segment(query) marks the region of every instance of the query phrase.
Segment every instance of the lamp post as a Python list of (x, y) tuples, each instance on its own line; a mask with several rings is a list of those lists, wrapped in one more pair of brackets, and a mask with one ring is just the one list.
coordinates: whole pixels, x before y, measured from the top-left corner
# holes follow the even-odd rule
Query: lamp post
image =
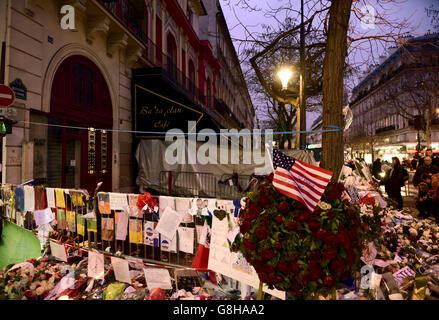
[[(286, 67), (282, 67), (277, 73), (277, 74), (281, 81), (282, 85), (282, 90), (285, 91), (287, 90), (288, 86), (288, 84), (293, 74), (293, 72), (290, 68)], [(296, 141), (298, 140), (297, 137), (297, 133), (296, 136)]]

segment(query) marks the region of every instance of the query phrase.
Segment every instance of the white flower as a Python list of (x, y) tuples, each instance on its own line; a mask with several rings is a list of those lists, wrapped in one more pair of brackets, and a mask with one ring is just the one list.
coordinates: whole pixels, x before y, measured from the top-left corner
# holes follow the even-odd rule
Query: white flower
[(316, 204), (323, 210), (328, 210), (332, 208), (333, 207), (329, 204), (325, 202), (321, 201), (320, 201)]

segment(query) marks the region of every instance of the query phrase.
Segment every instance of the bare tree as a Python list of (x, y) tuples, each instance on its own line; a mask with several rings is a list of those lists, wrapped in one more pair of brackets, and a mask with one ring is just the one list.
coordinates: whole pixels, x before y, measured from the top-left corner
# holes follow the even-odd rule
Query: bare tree
[(399, 78), (386, 86), (385, 92), (386, 102), (393, 108), (386, 108), (392, 112), (387, 112), (387, 115), (397, 114), (413, 122), (416, 116), (420, 116), (425, 125), (422, 130), (425, 134), (427, 146), (431, 148), (431, 136), (432, 122), (439, 107), (439, 66), (433, 67), (416, 68), (412, 68), (408, 70), (403, 78)]

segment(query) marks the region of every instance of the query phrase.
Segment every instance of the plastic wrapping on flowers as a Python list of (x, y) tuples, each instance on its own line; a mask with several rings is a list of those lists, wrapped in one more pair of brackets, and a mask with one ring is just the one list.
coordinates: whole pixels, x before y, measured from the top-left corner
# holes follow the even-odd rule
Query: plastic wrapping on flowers
[(297, 298), (309, 298), (314, 294), (329, 295), (347, 278), (360, 270), (361, 264), (360, 259), (365, 241), (366, 226), (360, 218), (360, 209), (341, 199), (344, 188), (343, 184), (329, 183), (319, 204), (312, 213), (301, 203), (278, 192), (269, 180), (258, 186), (256, 191), (249, 193), (246, 208), (240, 220), (240, 234), (232, 245), (232, 250), (241, 252), (249, 263), (253, 265), (261, 281), (272, 288), (288, 292)]

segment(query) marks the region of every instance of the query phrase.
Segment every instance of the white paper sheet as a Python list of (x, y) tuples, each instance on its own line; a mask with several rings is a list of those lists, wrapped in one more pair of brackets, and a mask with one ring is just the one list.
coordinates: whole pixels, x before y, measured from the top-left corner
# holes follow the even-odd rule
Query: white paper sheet
[(159, 196), (159, 217), (161, 218), (166, 208), (169, 207), (175, 210), (175, 198), (173, 197), (163, 196)]
[(55, 199), (55, 189), (53, 188), (46, 188), (47, 201), (49, 209), (50, 208), (56, 208)]
[(110, 204), (110, 208), (113, 210), (124, 210), (124, 207), (128, 206), (128, 201), (127, 196), (126, 194), (116, 193), (109, 193)]
[(116, 240), (125, 240), (127, 235), (128, 217), (127, 213), (124, 211), (122, 212), (118, 212), (118, 217), (116, 235)]
[(105, 272), (104, 269), (104, 255), (93, 251), (89, 251), (88, 254), (88, 277), (91, 277), (97, 279), (104, 279)]
[(172, 289), (171, 281), (169, 272), (167, 269), (163, 268), (145, 268), (144, 271), (145, 278), (147, 285), (148, 290), (150, 291), (155, 288), (160, 288), (165, 290), (169, 290)]
[(178, 229), (179, 241), (179, 250), (183, 252), (193, 254), (194, 248), (194, 228), (179, 227)]
[(67, 262), (67, 258), (66, 249), (64, 245), (59, 244), (52, 241), (50, 241), (51, 254), (57, 259), (64, 262)]
[(178, 227), (182, 219), (182, 215), (180, 214), (176, 211), (169, 207), (167, 207), (164, 211), (157, 225), (156, 230), (158, 232), (162, 235), (172, 240), (175, 236)]
[(35, 195), (34, 188), (31, 186), (24, 186), (24, 197), (25, 211), (28, 211), (33, 212), (35, 209)]
[(182, 215), (182, 223), (189, 223), (193, 222), (193, 219), (190, 213), (190, 199), (186, 198), (176, 198), (175, 201), (176, 205), (176, 209), (174, 209)]
[(37, 226), (43, 225), (49, 223), (55, 219), (55, 215), (54, 214), (50, 208), (45, 208), (47, 209), (35, 211), (34, 214), (34, 218)]
[(115, 275), (115, 279), (118, 281), (123, 282), (130, 284), (131, 284), (131, 279), (129, 269), (129, 264), (127, 260), (114, 257), (111, 257), (111, 261)]

